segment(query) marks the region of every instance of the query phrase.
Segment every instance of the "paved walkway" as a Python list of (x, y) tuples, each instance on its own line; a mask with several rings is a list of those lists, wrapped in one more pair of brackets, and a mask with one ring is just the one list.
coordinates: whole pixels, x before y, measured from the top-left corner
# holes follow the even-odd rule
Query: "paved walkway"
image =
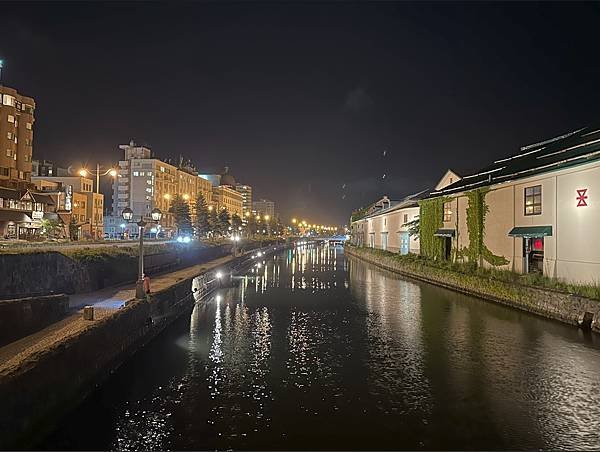
[[(71, 315), (33, 334), (6, 345), (0, 348), (0, 374), (5, 373), (28, 357), (66, 338), (79, 333), (86, 328), (91, 325), (90, 321), (83, 320), (82, 309), (84, 305), (95, 305), (95, 319), (100, 319), (113, 314), (129, 300), (133, 299), (135, 295), (135, 282), (112, 288), (106, 288), (98, 291), (70, 296)], [(190, 278), (225, 264), (232, 260), (233, 256), (226, 256), (209, 262), (188, 267), (161, 275), (157, 275), (151, 282), (152, 292), (159, 292), (182, 280)]]

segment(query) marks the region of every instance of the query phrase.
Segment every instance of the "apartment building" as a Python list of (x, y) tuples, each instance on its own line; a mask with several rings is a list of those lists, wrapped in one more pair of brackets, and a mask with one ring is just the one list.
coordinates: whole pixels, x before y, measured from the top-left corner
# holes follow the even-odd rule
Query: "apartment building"
[(253, 209), (256, 213), (262, 216), (267, 215), (274, 219), (275, 214), (275, 204), (273, 201), (266, 199), (261, 199), (252, 203)]
[(30, 179), (32, 170), (32, 151), (35, 102), (32, 98), (21, 95), (14, 89), (0, 85), (0, 187), (20, 189), (26, 189), (31, 187)]
[(119, 162), (118, 174), (113, 184), (113, 191), (112, 218), (107, 219), (106, 223), (111, 227), (109, 234), (118, 234), (125, 233), (131, 236), (136, 236), (138, 232), (136, 224), (127, 224), (125, 228), (121, 227), (122, 223), (122, 210), (127, 207), (133, 210), (136, 221), (142, 217), (149, 217), (151, 212), (155, 208), (159, 208), (163, 213), (160, 225), (156, 225), (156, 233), (171, 236), (175, 231), (175, 224), (173, 215), (169, 211), (173, 197), (179, 195), (189, 203), (192, 220), (195, 216), (195, 203), (199, 194), (203, 195), (208, 205), (213, 203), (213, 194), (211, 182), (199, 176), (193, 167), (189, 164), (184, 165), (181, 161), (179, 167), (153, 157), (151, 149), (147, 147), (137, 145), (133, 141), (128, 144), (118, 146), (124, 152), (124, 159)]
[(243, 198), (241, 193), (240, 193), (230, 186), (221, 185), (216, 187), (212, 187), (212, 194), (213, 204), (218, 211), (225, 209), (229, 212), (230, 216), (235, 214), (242, 218), (243, 214)]
[(242, 203), (242, 208), (244, 217), (251, 214), (253, 208), (252, 187), (248, 185), (244, 184), (237, 183), (235, 187), (238, 192), (242, 195), (243, 202)]

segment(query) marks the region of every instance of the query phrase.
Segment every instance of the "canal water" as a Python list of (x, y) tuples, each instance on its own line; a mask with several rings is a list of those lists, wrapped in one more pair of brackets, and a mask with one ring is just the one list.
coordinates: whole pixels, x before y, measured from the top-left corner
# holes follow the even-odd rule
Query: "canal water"
[(53, 449), (279, 449), (528, 449), (537, 448), (600, 449), (600, 337), (570, 327), (430, 285), (408, 280), (344, 255), (342, 247), (304, 245), (260, 261), (234, 281), (234, 287), (223, 288), (173, 325), (125, 364), (75, 410), (37, 447)]

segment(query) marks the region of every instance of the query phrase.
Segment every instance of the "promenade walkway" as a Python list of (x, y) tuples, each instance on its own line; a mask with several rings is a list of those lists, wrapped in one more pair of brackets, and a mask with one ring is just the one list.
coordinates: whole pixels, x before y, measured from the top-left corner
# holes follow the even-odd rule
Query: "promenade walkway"
[[(35, 354), (72, 335), (78, 334), (91, 325), (90, 321), (83, 320), (82, 310), (85, 305), (95, 305), (95, 319), (97, 320), (113, 314), (128, 301), (135, 297), (135, 282), (115, 287), (102, 289), (94, 292), (71, 295), (69, 299), (71, 312), (67, 317), (33, 334), (6, 345), (0, 348), (0, 374), (6, 372), (13, 366), (17, 365)], [(232, 261), (233, 256), (226, 256), (204, 263), (195, 265), (153, 277), (151, 283), (151, 292), (159, 292), (185, 279), (191, 278)]]

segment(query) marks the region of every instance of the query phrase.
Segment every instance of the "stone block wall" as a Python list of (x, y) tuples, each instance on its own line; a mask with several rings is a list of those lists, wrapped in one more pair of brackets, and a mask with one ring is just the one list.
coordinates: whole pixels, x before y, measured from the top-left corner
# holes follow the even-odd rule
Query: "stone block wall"
[(61, 319), (66, 314), (69, 304), (68, 296), (62, 294), (56, 295), (6, 300), (0, 300), (0, 346), (35, 332)]

